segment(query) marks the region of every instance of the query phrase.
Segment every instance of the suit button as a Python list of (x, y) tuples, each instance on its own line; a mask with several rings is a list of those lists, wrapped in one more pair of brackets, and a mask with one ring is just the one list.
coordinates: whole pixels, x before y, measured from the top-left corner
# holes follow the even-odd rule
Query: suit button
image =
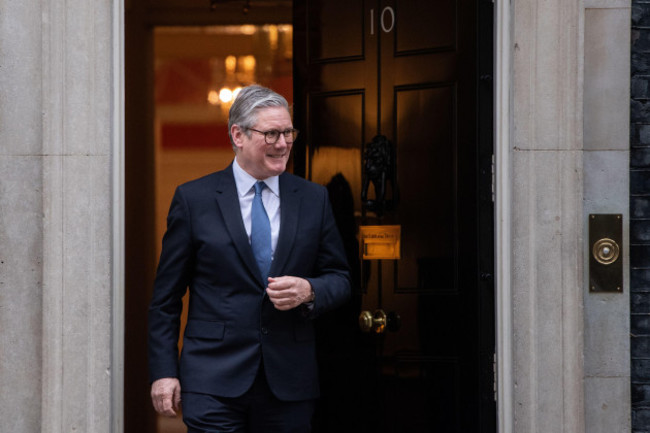
[(261, 329), (261, 333), (264, 335), (267, 335), (268, 333), (268, 329), (266, 327), (262, 327)]

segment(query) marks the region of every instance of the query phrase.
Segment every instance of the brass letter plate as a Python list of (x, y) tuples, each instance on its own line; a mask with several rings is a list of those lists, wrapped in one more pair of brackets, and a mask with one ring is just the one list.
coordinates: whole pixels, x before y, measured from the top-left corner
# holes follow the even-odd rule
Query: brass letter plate
[(401, 226), (397, 225), (382, 225), (378, 226), (360, 226), (361, 244), (362, 260), (391, 259), (400, 259), (400, 236)]
[(622, 214), (589, 214), (589, 221), (589, 270), (589, 286), (591, 292), (616, 292), (621, 293), (623, 289), (623, 271)]

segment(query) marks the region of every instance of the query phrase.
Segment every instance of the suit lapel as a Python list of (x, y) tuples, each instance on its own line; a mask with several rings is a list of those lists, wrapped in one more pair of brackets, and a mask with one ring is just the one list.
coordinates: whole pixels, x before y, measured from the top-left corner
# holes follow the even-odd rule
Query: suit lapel
[(285, 173), (279, 177), (280, 193), (280, 205), (281, 219), (279, 236), (270, 272), (270, 276), (280, 276), (283, 269), (292, 249), (294, 243), (298, 225), (299, 217), (299, 211), (301, 198), (297, 188), (293, 182), (291, 182), (291, 177)]
[(239, 200), (232, 170), (232, 164), (222, 172), (216, 187), (216, 200), (224, 221), (226, 229), (229, 233), (240, 256), (248, 269), (265, 288), (267, 282), (263, 282), (246, 233), (241, 214)]

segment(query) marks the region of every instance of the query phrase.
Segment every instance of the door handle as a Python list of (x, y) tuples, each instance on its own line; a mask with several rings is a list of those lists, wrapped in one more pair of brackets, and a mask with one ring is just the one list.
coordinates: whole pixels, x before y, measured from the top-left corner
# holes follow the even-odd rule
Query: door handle
[(362, 311), (359, 316), (359, 323), (360, 329), (364, 332), (369, 332), (373, 331), (376, 333), (383, 333), (387, 330), (394, 332), (400, 328), (401, 324), (401, 317), (395, 312), (389, 312), (387, 315), (382, 309), (378, 309), (373, 313), (367, 310)]
[(383, 333), (385, 330), (387, 319), (387, 317), (384, 311), (379, 309), (372, 313), (367, 310), (362, 311), (359, 316), (359, 326), (363, 332), (368, 332), (373, 331), (376, 333)]

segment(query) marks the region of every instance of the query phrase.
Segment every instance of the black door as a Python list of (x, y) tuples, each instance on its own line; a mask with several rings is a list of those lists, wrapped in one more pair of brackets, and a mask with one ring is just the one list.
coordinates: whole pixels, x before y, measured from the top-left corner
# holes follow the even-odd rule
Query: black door
[[(294, 2), (295, 123), (304, 133), (295, 152), (294, 171), (320, 183), (327, 184), (353, 269), (355, 295), (350, 305), (319, 320), (318, 330), (322, 391), (314, 428), (316, 432), (364, 431), (383, 432), (495, 432), (495, 406), (493, 396), (494, 321), (492, 280), (491, 107), (491, 3), (474, 0), (392, 0), (388, 1), (304, 0)], [(359, 226), (394, 225), (400, 228), (400, 259), (360, 259)], [(356, 319), (363, 310), (380, 319), (385, 312), (387, 323), (368, 332), (361, 332)], [(369, 154), (376, 148), (384, 148), (385, 165)]]

